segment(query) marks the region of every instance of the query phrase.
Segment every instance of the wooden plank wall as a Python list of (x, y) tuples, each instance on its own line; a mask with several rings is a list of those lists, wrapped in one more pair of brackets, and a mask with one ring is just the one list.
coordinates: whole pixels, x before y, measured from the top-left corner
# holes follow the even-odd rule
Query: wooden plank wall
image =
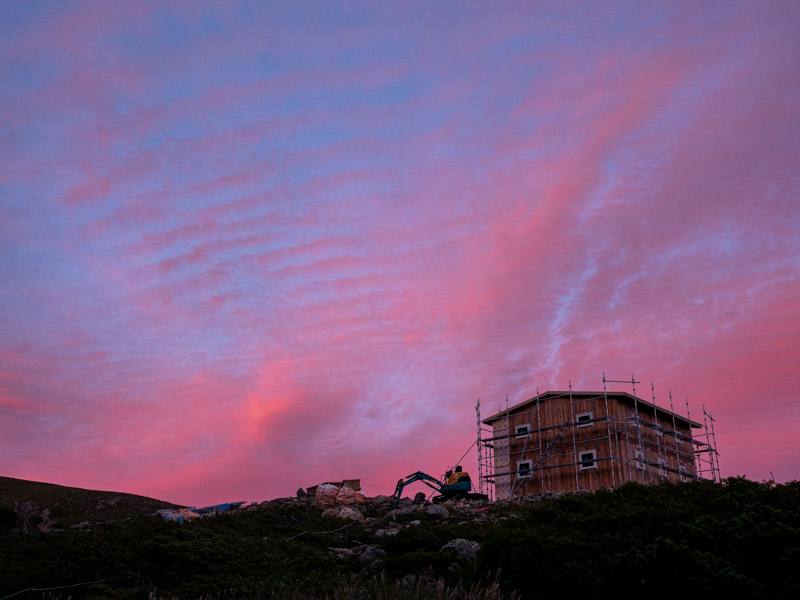
[[(496, 476), (494, 481), (496, 498), (506, 498), (510, 497), (511, 483), (511, 476), (507, 474), (512, 470), (509, 463), (509, 438), (495, 439), (493, 443), (494, 449), (494, 465)], [(494, 437), (501, 436), (505, 436), (508, 432), (506, 419), (501, 419), (493, 423), (493, 429)]]
[[(574, 397), (572, 405), (568, 396), (551, 398), (511, 413), (508, 419), (509, 432), (513, 434), (522, 425), (534, 433), (514, 436), (507, 440), (495, 440), (495, 472), (499, 474), (495, 490), (497, 498), (508, 498), (512, 491), (515, 496), (554, 491), (592, 490), (615, 487), (627, 481), (654, 483), (661, 481), (680, 482), (679, 466), (685, 467), (688, 478), (696, 474), (692, 443), (679, 440), (677, 446), (671, 417), (661, 412), (657, 415), (646, 405), (639, 405), (639, 417), (641, 425), (641, 455), (639, 433), (634, 420), (634, 407), (611, 396), (608, 400), (608, 412), (613, 422), (596, 421), (584, 426), (569, 425), (581, 413), (592, 413), (592, 419), (606, 417), (606, 400), (601, 396), (585, 399)], [(578, 465), (580, 452), (594, 451), (597, 460), (592, 468), (582, 468)], [(527, 477), (516, 477), (519, 462), (530, 460), (534, 471)], [(494, 436), (504, 435), (506, 431), (506, 418), (494, 422)], [(689, 437), (688, 427), (675, 423), (678, 434)], [(660, 436), (656, 429), (643, 423), (658, 424), (663, 431)], [(538, 433), (539, 428), (552, 428)], [(658, 464), (663, 464), (668, 468), (660, 469)], [(514, 471), (512, 476), (502, 475)]]

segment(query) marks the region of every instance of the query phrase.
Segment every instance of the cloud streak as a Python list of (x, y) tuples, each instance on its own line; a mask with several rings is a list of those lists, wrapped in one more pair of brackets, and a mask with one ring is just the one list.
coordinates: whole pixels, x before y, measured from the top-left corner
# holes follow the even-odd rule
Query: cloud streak
[(603, 374), (655, 381), (658, 403), (704, 405), (716, 415), (723, 473), (796, 480), (800, 473), (797, 458), (800, 236), (800, 144), (797, 7), (789, 2), (760, 7), (728, 2), (716, 5), (652, 7), (623, 4), (589, 8), (510, 7), (500, 15), (470, 2), (456, 10), (413, 3), (401, 9), (301, 6), (296, 9), (206, 4), (124, 7), (3, 6), (0, 24), (0, 391), (0, 467), (5, 475), (147, 494), (189, 504), (280, 495), (328, 479), (361, 476), (368, 493), (390, 493), (397, 478), (418, 469), (437, 474), (460, 457), (474, 438), (476, 398), (489, 410), (548, 389), (598, 388)]

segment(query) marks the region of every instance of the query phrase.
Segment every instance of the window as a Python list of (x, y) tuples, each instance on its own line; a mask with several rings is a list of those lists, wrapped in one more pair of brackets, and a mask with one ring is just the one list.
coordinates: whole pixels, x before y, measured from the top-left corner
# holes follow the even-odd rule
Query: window
[(532, 477), (532, 460), (525, 460), (517, 462), (517, 474), (519, 478), (526, 477)]
[(663, 432), (661, 428), (657, 423), (654, 427), (655, 433), (657, 437), (663, 437)]
[(681, 483), (687, 481), (687, 470), (685, 466), (679, 466), (680, 479)]
[(596, 454), (596, 450), (590, 450), (588, 451), (583, 451), (579, 453), (580, 463), (580, 470), (594, 469), (598, 468), (596, 462), (597, 458)]
[(526, 437), (529, 433), (529, 426), (527, 425), (519, 425), (521, 426), (516, 426), (516, 438), (522, 438)]
[(592, 425), (593, 413), (592, 411), (576, 415), (577, 427), (588, 427)]
[(635, 452), (635, 456), (636, 468), (639, 470), (643, 470), (645, 469), (645, 465), (643, 453), (641, 451), (637, 451)]
[(661, 460), (659, 464), (659, 476), (662, 478), (668, 478), (668, 474), (666, 461)]

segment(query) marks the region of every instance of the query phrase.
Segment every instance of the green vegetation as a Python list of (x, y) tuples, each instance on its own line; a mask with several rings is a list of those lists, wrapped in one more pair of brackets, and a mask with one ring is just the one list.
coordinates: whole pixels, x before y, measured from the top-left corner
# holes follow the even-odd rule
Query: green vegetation
[(705, 482), (652, 486), (629, 484), (615, 491), (602, 491), (594, 494), (566, 496), (528, 512), (515, 523), (503, 522), (492, 528), (484, 540), (480, 564), (482, 571), (502, 569), (501, 581), (504, 586), (520, 588), (535, 580), (538, 598), (573, 597), (592, 589), (591, 597), (599, 598), (646, 594), (650, 597), (685, 597), (696, 594), (735, 596), (754, 598), (800, 598), (800, 575), (796, 567), (800, 562), (800, 481), (774, 486), (731, 477), (721, 485)]
[[(61, 591), (25, 592), (15, 598), (90, 598), (217, 599), (282, 598), (496, 600), (503, 598), (657, 597), (740, 593), (752, 598), (800, 598), (800, 481), (776, 486), (732, 477), (719, 484), (704, 482), (651, 486), (629, 484), (618, 490), (566, 496), (537, 504), (498, 503), (481, 512), (461, 508), (444, 521), (423, 511), (391, 517), (377, 502), (366, 506), (366, 522), (352, 522), (324, 516), (312, 503), (275, 501), (249, 509), (178, 525), (151, 515), (97, 524), (85, 530), (1, 534), (0, 539), (0, 598), (21, 590), (103, 580)], [(476, 559), (459, 558), (454, 550), (439, 551), (448, 541), (458, 538), (481, 543)], [(352, 549), (366, 545), (386, 553), (377, 560), (338, 556), (329, 548)], [(389, 527), (400, 530), (394, 535), (376, 536), (376, 532)]]
[(137, 495), (113, 492), (96, 491), (4, 477), (0, 477), (0, 535), (9, 533), (13, 530), (20, 529), (24, 531), (40, 529), (66, 529), (78, 524), (87, 522), (91, 524), (151, 513), (164, 508), (177, 508), (173, 504)]

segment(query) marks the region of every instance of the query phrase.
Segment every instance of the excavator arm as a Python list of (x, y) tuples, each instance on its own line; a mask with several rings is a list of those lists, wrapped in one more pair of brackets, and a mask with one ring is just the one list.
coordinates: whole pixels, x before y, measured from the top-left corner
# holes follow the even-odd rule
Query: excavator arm
[(392, 507), (397, 509), (404, 487), (419, 480), (436, 491), (441, 493), (442, 485), (440, 481), (429, 475), (420, 471), (414, 473), (399, 480), (396, 487)]

